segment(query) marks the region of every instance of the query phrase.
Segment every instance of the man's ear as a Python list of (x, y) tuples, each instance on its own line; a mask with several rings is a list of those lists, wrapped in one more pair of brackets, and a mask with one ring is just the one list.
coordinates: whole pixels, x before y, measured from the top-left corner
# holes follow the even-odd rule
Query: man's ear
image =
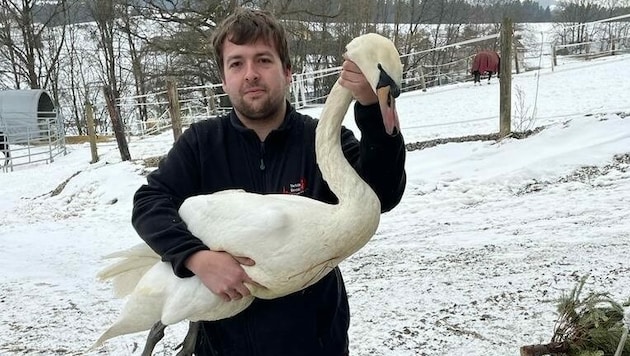
[(291, 83), (292, 81), (292, 73), (291, 68), (286, 68), (285, 71), (285, 75), (287, 79), (287, 83)]

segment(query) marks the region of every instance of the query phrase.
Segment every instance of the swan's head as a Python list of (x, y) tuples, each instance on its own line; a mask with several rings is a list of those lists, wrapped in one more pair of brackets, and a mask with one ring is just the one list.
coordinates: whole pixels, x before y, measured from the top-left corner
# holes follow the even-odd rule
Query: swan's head
[(395, 106), (395, 98), (399, 97), (402, 79), (402, 65), (398, 51), (392, 41), (380, 35), (373, 33), (368, 33), (352, 40), (346, 47), (346, 58), (357, 64), (377, 95), (383, 118), (384, 125), (388, 134), (395, 135), (399, 132), (400, 126)]

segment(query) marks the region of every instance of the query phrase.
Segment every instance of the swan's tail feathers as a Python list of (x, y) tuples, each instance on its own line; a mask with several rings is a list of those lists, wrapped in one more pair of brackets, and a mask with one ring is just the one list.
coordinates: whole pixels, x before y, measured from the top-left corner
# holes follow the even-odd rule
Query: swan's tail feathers
[(141, 256), (146, 257), (159, 256), (145, 243), (139, 243), (127, 249), (114, 252), (107, 255), (103, 257), (105, 259), (120, 258), (132, 256)]
[(103, 257), (108, 259), (113, 258), (120, 258), (122, 259), (105, 268), (97, 274), (97, 278), (102, 281), (111, 280), (113, 285), (114, 293), (116, 297), (121, 298), (127, 296), (132, 292), (144, 274), (157, 263), (160, 262), (160, 258), (147, 244), (139, 244), (127, 250), (116, 252)]
[(102, 346), (104, 342), (112, 338), (123, 335), (130, 334), (151, 329), (152, 327), (159, 319), (149, 318), (140, 316), (140, 317), (126, 316), (123, 314), (120, 319), (104, 332), (94, 344), (90, 347), (89, 351), (93, 351)]

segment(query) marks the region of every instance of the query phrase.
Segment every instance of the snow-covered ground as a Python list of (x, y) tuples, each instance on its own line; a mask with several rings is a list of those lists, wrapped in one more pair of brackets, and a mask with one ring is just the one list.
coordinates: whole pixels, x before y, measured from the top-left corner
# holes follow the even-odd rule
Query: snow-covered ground
[[(378, 232), (368, 245), (341, 265), (350, 297), (352, 320), (350, 332), (352, 355), (518, 355), (519, 346), (550, 340), (555, 318), (555, 299), (571, 289), (582, 275), (590, 275), (586, 290), (608, 291), (620, 303), (630, 296), (630, 97), (630, 55), (569, 64), (514, 76), (514, 88), (522, 88), (523, 109), (536, 115), (534, 126), (547, 125), (545, 130), (524, 140), (507, 139), (500, 142), (450, 143), (407, 153), (408, 186), (400, 206), (384, 215)], [(142, 158), (164, 154), (172, 144), (172, 133), (129, 142), (132, 162), (121, 162), (114, 142), (99, 144), (100, 162), (90, 165), (89, 145), (69, 145), (68, 154), (47, 165), (23, 166), (0, 177), (0, 355), (77, 355), (83, 353), (117, 317), (124, 301), (114, 299), (109, 285), (97, 282), (94, 274), (109, 263), (100, 259), (102, 255), (132, 246), (140, 241), (130, 225), (131, 196), (144, 181)], [(397, 102), (406, 142), (498, 131), (498, 84), (494, 78), (491, 85), (474, 86), (467, 83), (403, 94)], [(113, 339), (92, 355), (139, 355), (146, 332)], [(186, 327), (185, 323), (168, 328), (164, 341), (157, 346), (156, 355), (173, 355), (172, 348), (181, 341)], [(66, 186), (55, 196), (50, 193), (68, 178)], [(303, 111), (317, 117), (321, 108), (311, 108)]]

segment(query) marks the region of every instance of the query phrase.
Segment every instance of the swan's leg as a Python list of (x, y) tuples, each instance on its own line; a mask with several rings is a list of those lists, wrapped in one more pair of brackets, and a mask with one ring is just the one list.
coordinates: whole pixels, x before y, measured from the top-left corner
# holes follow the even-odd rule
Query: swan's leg
[(151, 356), (154, 349), (157, 344), (164, 336), (164, 331), (167, 326), (158, 321), (151, 328), (149, 332), (145, 346), (140, 356)]
[(175, 356), (192, 356), (195, 349), (197, 337), (199, 329), (199, 322), (189, 322), (189, 329), (185, 337), (183, 342), (177, 346), (183, 348)]

